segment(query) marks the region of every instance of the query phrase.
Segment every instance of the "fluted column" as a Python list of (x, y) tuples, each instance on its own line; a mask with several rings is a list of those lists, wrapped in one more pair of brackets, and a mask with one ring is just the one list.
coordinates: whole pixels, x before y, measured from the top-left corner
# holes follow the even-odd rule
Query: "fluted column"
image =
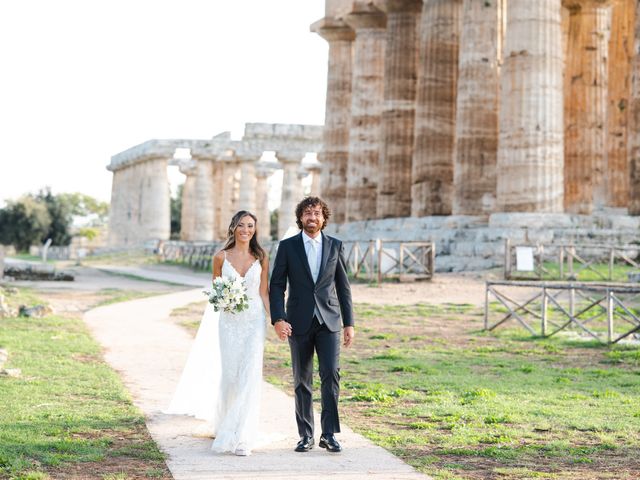
[(195, 219), (198, 206), (195, 196), (196, 184), (196, 174), (197, 170), (195, 162), (188, 162), (179, 166), (180, 172), (184, 174), (186, 178), (182, 188), (181, 207), (181, 224), (180, 239), (184, 241), (192, 241), (194, 237)]
[(265, 162), (258, 162), (256, 169), (256, 180), (255, 193), (256, 203), (255, 214), (258, 220), (258, 230), (259, 240), (262, 242), (270, 240), (270, 223), (269, 200), (269, 193), (268, 180), (272, 173), (271, 169), (264, 165)]
[(459, 215), (463, 214), (472, 215), (488, 214), (495, 210), (496, 194), (496, 170), (498, 146), (498, 123), (499, 65), (502, 28), (505, 0), (499, 0), (491, 2), (479, 2), (475, 0), (464, 0), (460, 45), (456, 116), (456, 128), (454, 156), (454, 187), (453, 214)]
[(325, 119), (323, 134), (323, 148), (318, 157), (323, 167), (321, 182), (325, 200), (335, 207), (333, 220), (337, 223), (344, 223), (345, 217), (347, 190), (347, 169), (349, 153), (349, 136), (351, 112), (352, 72), (352, 48), (355, 37), (355, 32), (342, 21), (327, 17), (312, 25), (312, 31), (317, 33), (328, 42), (329, 46)]
[(565, 209), (570, 212), (585, 214), (591, 213), (594, 207), (603, 207), (606, 202), (606, 162), (607, 64), (610, 21), (610, 11), (607, 0), (565, 0), (564, 4), (569, 8), (570, 13), (566, 71), (566, 80), (571, 83), (566, 87), (565, 110), (565, 165), (564, 170), (565, 180)]
[(416, 67), (417, 27), (422, 7), (422, 0), (385, 0), (378, 2), (387, 16), (384, 74), (384, 100), (382, 116), (382, 145), (378, 173), (376, 217), (381, 218), (409, 216), (411, 211), (411, 170), (416, 89)]
[(235, 187), (237, 170), (237, 164), (234, 155), (228, 155), (220, 158), (220, 190), (219, 195), (220, 209), (219, 207), (220, 216), (219, 229), (217, 237), (222, 240), (227, 238), (228, 229), (231, 219), (235, 213), (234, 191)]
[(192, 153), (195, 163), (195, 175), (193, 200), (195, 204), (194, 213), (194, 218), (191, 241), (205, 242), (212, 241), (214, 237), (214, 227), (216, 198), (214, 194), (213, 173), (214, 157), (207, 155), (196, 155)]
[(421, 64), (418, 70), (418, 77), (415, 118), (415, 132), (412, 174), (412, 216), (439, 215), (451, 215), (453, 199), (453, 160), (455, 141), (456, 102), (457, 88), (459, 44), (462, 0), (430, 0), (424, 3), (421, 20), (419, 48)]
[(636, 12), (636, 0), (614, 0), (612, 5), (611, 36), (609, 43), (608, 82), (608, 109), (607, 116), (608, 120), (607, 139), (607, 205), (614, 207), (626, 207), (629, 199), (629, 187), (628, 140), (629, 104), (631, 93), (631, 61), (633, 54), (634, 23)]
[(632, 59), (631, 96), (629, 107), (629, 129), (628, 136), (629, 174), (629, 196), (628, 211), (630, 215), (640, 215), (640, 8), (636, 2), (636, 11), (633, 40)]
[(141, 220), (140, 224), (141, 228), (137, 241), (152, 240), (168, 240), (170, 237), (170, 191), (167, 170), (169, 160), (165, 157), (155, 157), (143, 162), (143, 183), (141, 207)]
[(350, 13), (344, 17), (345, 22), (355, 30), (351, 115), (351, 124), (349, 136), (349, 157), (347, 169), (347, 189), (346, 222), (376, 218), (378, 173), (382, 140), (381, 118), (384, 98), (384, 57), (386, 38), (385, 32), (386, 20), (384, 13), (368, 2), (356, 0)]
[(302, 186), (299, 176), (299, 172), (301, 160), (304, 155), (289, 154), (277, 152), (278, 161), (282, 164), (283, 172), (283, 180), (281, 198), (281, 202), (278, 215), (278, 239), (281, 239), (290, 226), (296, 227), (295, 205), (302, 200)]
[(563, 207), (563, 70), (561, 27), (561, 3), (557, 0), (509, 0), (507, 26), (505, 42), (504, 63), (501, 73), (501, 91), (500, 104), (497, 195), (498, 211), (541, 212), (561, 212)]
[(256, 185), (257, 181), (256, 170), (256, 164), (259, 160), (260, 155), (249, 155), (245, 156), (239, 156), (238, 160), (240, 164), (240, 182), (238, 206), (237, 210), (246, 210), (252, 213), (255, 212), (257, 203), (256, 194)]

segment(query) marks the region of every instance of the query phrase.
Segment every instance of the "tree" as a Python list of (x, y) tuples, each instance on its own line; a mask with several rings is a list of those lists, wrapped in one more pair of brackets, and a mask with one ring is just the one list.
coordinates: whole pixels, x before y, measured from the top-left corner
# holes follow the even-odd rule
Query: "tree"
[(108, 216), (109, 210), (109, 204), (98, 200), (90, 196), (76, 192), (74, 193), (62, 193), (56, 196), (65, 204), (73, 216), (86, 217), (92, 215), (96, 215), (101, 223), (104, 224)]
[(43, 203), (46, 207), (48, 211), (50, 219), (49, 229), (41, 239), (41, 244), (50, 238), (53, 246), (67, 246), (71, 241), (71, 235), (70, 231), (72, 222), (72, 214), (70, 206), (64, 201), (60, 195), (56, 196), (52, 194), (50, 188), (44, 188), (35, 196), (35, 200)]
[(39, 244), (49, 231), (52, 222), (47, 206), (42, 202), (31, 196), (24, 196), (15, 202), (8, 202), (6, 207), (0, 210), (0, 244), (12, 245), (19, 251), (28, 251), (30, 246), (34, 244)]

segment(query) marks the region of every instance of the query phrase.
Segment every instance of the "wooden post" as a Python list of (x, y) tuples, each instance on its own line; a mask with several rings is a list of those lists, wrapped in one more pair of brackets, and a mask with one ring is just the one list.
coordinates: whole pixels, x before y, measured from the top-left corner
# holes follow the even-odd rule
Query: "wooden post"
[(510, 239), (506, 237), (505, 242), (505, 250), (504, 273), (504, 278), (508, 280), (509, 279), (511, 278), (511, 250)]
[[(371, 240), (369, 243), (369, 248), (368, 252), (371, 259), (371, 268), (369, 277), (369, 281), (372, 282), (374, 278), (375, 272), (375, 241)], [(383, 243), (384, 242), (380, 241), (381, 249)]]
[(430, 263), (429, 267), (430, 271), (430, 276), (432, 279), (435, 273), (435, 256), (436, 258), (435, 244), (436, 243), (432, 242), (430, 248)]
[(382, 282), (383, 273), (382, 270), (382, 266), (383, 246), (383, 242), (379, 241), (377, 247), (378, 245), (378, 279), (377, 279), (379, 286)]
[(613, 325), (613, 295), (611, 290), (607, 289), (606, 293), (607, 303), (607, 337), (608, 343), (612, 343), (613, 341), (614, 330)]
[(613, 277), (613, 268), (615, 257), (615, 250), (612, 246), (610, 249), (609, 256), (609, 281), (612, 281)]
[(547, 291), (546, 287), (543, 287), (542, 292), (541, 316), (541, 332), (543, 337), (547, 336), (547, 314), (548, 302)]
[(485, 281), (485, 301), (484, 322), (484, 330), (488, 330), (488, 326), (489, 306), (489, 283)]
[(564, 278), (564, 245), (560, 245), (559, 252), (559, 267), (560, 279), (563, 280)]
[(572, 288), (569, 291), (569, 311), (572, 321), (575, 314), (575, 290), (576, 289)]
[(360, 267), (359, 269), (360, 265), (359, 242), (356, 241), (353, 248), (354, 262), (354, 278), (358, 278)]
[(577, 280), (577, 278), (574, 278), (573, 263), (573, 259), (575, 252), (575, 247), (572, 245), (568, 247), (568, 259), (569, 279), (572, 280)]

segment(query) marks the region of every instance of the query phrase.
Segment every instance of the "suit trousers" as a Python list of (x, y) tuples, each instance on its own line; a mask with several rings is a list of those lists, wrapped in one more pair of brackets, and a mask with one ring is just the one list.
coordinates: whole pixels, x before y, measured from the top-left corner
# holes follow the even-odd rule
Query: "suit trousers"
[(314, 436), (314, 419), (312, 398), (314, 349), (317, 352), (321, 385), (321, 422), (322, 434), (328, 434), (340, 432), (338, 408), (340, 374), (339, 372), (340, 332), (332, 332), (314, 316), (311, 328), (305, 334), (289, 336), (294, 381), (296, 420), (300, 436)]

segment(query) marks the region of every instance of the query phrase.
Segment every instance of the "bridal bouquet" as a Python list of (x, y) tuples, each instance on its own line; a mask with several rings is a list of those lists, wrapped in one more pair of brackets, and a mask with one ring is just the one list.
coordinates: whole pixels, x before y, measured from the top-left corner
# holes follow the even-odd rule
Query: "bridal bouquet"
[(209, 291), (205, 290), (203, 293), (207, 295), (209, 303), (213, 304), (215, 312), (222, 311), (232, 313), (237, 313), (241, 312), (249, 307), (245, 282), (240, 278), (233, 279), (222, 277), (216, 277), (212, 283), (212, 289)]

